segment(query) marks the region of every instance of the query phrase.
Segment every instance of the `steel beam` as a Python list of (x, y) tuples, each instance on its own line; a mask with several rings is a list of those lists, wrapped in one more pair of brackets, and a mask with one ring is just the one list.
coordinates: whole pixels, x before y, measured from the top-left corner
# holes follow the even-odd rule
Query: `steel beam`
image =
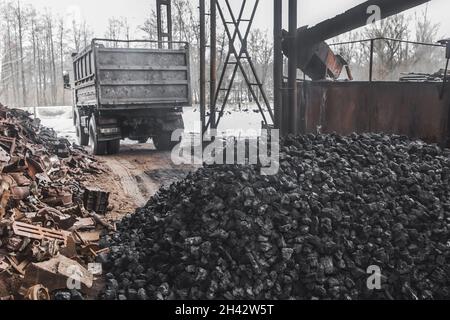
[(206, 125), (206, 32), (205, 27), (206, 29), (205, 22), (205, 0), (199, 0), (200, 18), (200, 108), (202, 128), (202, 135), (205, 131)]
[(368, 24), (371, 20), (372, 15), (377, 13), (369, 10), (371, 7), (380, 9), (380, 18), (384, 19), (407, 10), (431, 1), (432, 0), (369, 0), (356, 6), (341, 14), (331, 19), (326, 20), (304, 31), (303, 36), (306, 41), (312, 39), (316, 43), (330, 39)]
[(371, 39), (370, 44), (370, 53), (369, 70), (369, 81), (372, 82), (373, 80), (373, 71), (374, 53), (374, 47), (375, 39)]
[[(171, 0), (157, 0), (157, 26), (158, 46), (161, 50), (164, 42), (168, 42), (168, 48), (172, 50), (172, 43), (171, 43), (173, 39), (172, 34), (172, 19)], [(166, 25), (164, 30), (163, 24), (162, 13), (163, 7), (167, 8), (166, 9), (167, 18)]]
[(283, 110), (282, 101), (282, 88), (283, 64), (282, 41), (282, 0), (274, 0), (274, 67), (273, 71), (274, 73), (274, 89), (273, 87), (275, 127), (278, 129), (282, 129)]
[(299, 122), (298, 115), (299, 115), (297, 103), (297, 35), (297, 25), (298, 21), (297, 4), (297, 0), (289, 0), (289, 40), (290, 56), (288, 64), (288, 76), (289, 98), (289, 109), (290, 129), (290, 133), (294, 134), (298, 134)]
[(217, 13), (216, 0), (210, 0), (210, 117), (211, 129), (216, 129), (216, 98), (215, 100), (217, 89)]

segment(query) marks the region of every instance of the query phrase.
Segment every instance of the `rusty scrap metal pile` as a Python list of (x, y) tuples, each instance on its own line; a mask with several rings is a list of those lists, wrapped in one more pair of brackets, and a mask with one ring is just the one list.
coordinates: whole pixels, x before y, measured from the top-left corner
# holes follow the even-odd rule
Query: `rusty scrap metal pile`
[[(332, 135), (312, 135), (287, 138), (282, 149), (279, 175), (261, 176), (257, 167), (219, 166), (206, 167), (157, 194), (146, 206), (122, 221), (116, 233), (108, 240), (112, 252), (105, 259), (106, 281), (105, 299), (384, 299), (450, 299), (450, 151), (403, 137), (377, 134), (354, 135), (347, 137)], [(373, 267), (381, 268), (380, 288), (367, 272)]]
[[(83, 150), (73, 146), (65, 139), (59, 139), (54, 131), (41, 126), (39, 120), (33, 120), (27, 112), (8, 108), (0, 105), (0, 269), (0, 283), (8, 290), (9, 296), (0, 296), (0, 299), (30, 299), (34, 300), (54, 298), (65, 294), (57, 291), (67, 289), (67, 283), (76, 271), (80, 285), (71, 289), (79, 289), (85, 292), (93, 286), (93, 274), (86, 269), (88, 263), (94, 262), (100, 251), (98, 244), (101, 231), (98, 225), (113, 229), (100, 215), (107, 212), (109, 194), (99, 190), (91, 190), (83, 187), (83, 182), (104, 171), (102, 165), (86, 154)], [(70, 296), (82, 295), (73, 291)]]

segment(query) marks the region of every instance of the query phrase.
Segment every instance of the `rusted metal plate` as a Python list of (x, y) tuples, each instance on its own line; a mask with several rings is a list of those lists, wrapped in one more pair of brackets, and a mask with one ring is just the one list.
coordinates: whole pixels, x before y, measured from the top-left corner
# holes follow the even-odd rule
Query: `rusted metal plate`
[[(306, 133), (316, 132), (319, 130), (324, 133), (336, 133), (346, 135), (353, 133), (376, 132), (405, 135), (414, 138), (422, 139), (427, 142), (448, 145), (449, 135), (450, 85), (447, 86), (443, 101), (438, 98), (443, 83), (366, 82), (299, 82), (299, 101), (300, 127)], [(285, 124), (290, 116), (285, 114), (284, 118)]]
[(36, 284), (41, 284), (47, 288), (51, 292), (56, 290), (67, 289), (68, 281), (76, 275), (77, 279), (76, 280), (80, 282), (82, 292), (86, 292), (90, 288), (92, 288), (94, 279), (91, 273), (81, 265), (75, 261), (61, 255), (58, 256), (48, 261), (40, 263), (32, 263), (29, 268), (27, 268), (23, 282), (23, 286), (32, 286)]

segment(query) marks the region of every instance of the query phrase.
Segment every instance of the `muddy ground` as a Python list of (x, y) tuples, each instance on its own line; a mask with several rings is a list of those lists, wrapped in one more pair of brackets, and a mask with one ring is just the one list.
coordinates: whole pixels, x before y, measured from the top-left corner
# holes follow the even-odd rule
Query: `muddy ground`
[(153, 144), (126, 144), (121, 146), (121, 151), (118, 155), (112, 156), (98, 157), (111, 171), (111, 175), (103, 175), (96, 178), (91, 182), (87, 183), (88, 186), (93, 186), (107, 190), (111, 192), (110, 200), (113, 207), (112, 212), (108, 218), (116, 221), (125, 215), (133, 212), (138, 208), (144, 206), (153, 195), (163, 186), (168, 186), (180, 179), (182, 179), (190, 172), (197, 169), (193, 166), (177, 166), (172, 163), (170, 152), (160, 152), (155, 150)]

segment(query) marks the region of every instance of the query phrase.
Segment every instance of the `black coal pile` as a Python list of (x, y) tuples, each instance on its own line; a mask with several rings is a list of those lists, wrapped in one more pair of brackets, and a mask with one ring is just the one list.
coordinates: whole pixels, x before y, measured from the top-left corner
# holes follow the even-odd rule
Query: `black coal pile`
[[(112, 252), (104, 261), (109, 272), (103, 298), (108, 299), (450, 299), (450, 237), (449, 233), (450, 209), (450, 151), (395, 135), (354, 135), (347, 137), (332, 135), (312, 135), (287, 138), (283, 143), (279, 174), (275, 176), (261, 176), (257, 167), (213, 166), (204, 168), (157, 194), (146, 206), (124, 220), (117, 234), (108, 240)], [(372, 278), (368, 271), (373, 267), (381, 269), (381, 287), (375, 289), (367, 284)]]

